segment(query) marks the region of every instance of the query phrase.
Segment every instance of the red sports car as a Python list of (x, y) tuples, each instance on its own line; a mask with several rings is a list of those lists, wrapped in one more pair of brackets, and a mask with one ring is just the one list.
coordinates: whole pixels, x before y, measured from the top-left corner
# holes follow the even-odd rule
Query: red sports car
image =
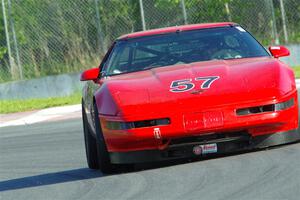
[(83, 90), (82, 111), (86, 151), (88, 166), (93, 169), (99, 169), (104, 172), (109, 172), (118, 164), (129, 164), (183, 158), (201, 157), (210, 154), (223, 153), (264, 147), (293, 142), (300, 139), (300, 135), (298, 131), (298, 101), (294, 75), (292, 69), (277, 58), (289, 55), (289, 51), (283, 46), (274, 46), (269, 48), (270, 54), (257, 42), (253, 36), (236, 23), (211, 23), (179, 26), (133, 33), (119, 37), (113, 44), (104, 57), (99, 67), (84, 71), (81, 75), (81, 81), (88, 81)]

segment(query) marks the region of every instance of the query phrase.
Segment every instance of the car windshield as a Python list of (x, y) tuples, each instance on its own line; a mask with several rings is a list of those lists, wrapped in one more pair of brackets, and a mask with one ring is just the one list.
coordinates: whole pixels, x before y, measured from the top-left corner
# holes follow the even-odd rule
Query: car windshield
[(128, 39), (129, 40), (118, 40), (115, 45), (105, 65), (106, 76), (113, 75), (144, 70), (157, 67), (167, 66), (181, 64), (187, 64), (195, 62), (207, 61), (217, 59), (225, 60), (230, 59), (238, 59), (245, 58), (269, 56), (266, 50), (247, 32), (239, 26), (234, 26), (232, 27), (226, 27), (187, 31), (151, 36)]

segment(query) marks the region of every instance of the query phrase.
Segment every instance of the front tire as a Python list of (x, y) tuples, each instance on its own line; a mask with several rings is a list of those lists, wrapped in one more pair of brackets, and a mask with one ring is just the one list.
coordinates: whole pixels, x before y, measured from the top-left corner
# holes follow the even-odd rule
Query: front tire
[(83, 102), (82, 103), (82, 112), (83, 128), (85, 145), (86, 155), (88, 167), (91, 169), (99, 169), (99, 164), (97, 150), (97, 145), (96, 140), (92, 135), (90, 130), (88, 126), (88, 123), (86, 118), (86, 114), (84, 109)]
[(94, 103), (93, 113), (95, 129), (96, 133), (97, 150), (98, 156), (98, 161), (99, 169), (104, 173), (112, 173), (113, 171), (113, 166), (110, 161), (109, 155), (105, 142), (102, 131), (99, 119), (98, 110), (96, 104)]

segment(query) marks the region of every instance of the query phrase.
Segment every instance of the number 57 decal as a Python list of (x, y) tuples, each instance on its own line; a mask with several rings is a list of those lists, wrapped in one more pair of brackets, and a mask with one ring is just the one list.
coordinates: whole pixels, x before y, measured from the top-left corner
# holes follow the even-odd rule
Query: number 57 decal
[[(173, 92), (185, 92), (191, 90), (195, 87), (195, 84), (191, 81), (194, 81), (191, 79), (182, 79), (184, 80), (180, 80), (172, 81), (172, 82), (170, 86), (170, 91)], [(203, 81), (201, 84), (201, 89), (206, 89), (210, 88), (211, 84), (216, 80), (220, 78), (219, 76), (209, 76), (207, 77), (197, 77), (196, 76), (195, 81)]]

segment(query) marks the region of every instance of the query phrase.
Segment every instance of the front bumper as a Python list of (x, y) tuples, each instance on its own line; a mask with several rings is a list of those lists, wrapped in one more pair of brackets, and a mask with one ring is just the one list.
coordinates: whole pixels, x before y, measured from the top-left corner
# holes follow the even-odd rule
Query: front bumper
[[(200, 158), (205, 156), (209, 154), (201, 155), (196, 155), (193, 150), (196, 145), (207, 144), (212, 143), (215, 141), (211, 141), (207, 142), (202, 142), (189, 144), (169, 146), (167, 149), (161, 150), (147, 150), (141, 151), (119, 152), (111, 152), (110, 155), (111, 162), (115, 164), (143, 163), (148, 162), (161, 161), (177, 159), (190, 158)], [(280, 132), (268, 135), (264, 135), (253, 137), (241, 137), (231, 140), (227, 140), (216, 142), (218, 151), (211, 154), (221, 154), (230, 153), (247, 150), (250, 150), (285, 144), (296, 142), (300, 140), (300, 134), (298, 129), (282, 132)]]
[[(174, 111), (166, 109), (166, 113), (141, 113), (141, 116), (132, 116), (125, 119), (119, 119), (115, 117), (100, 116), (100, 120), (106, 144), (109, 152), (123, 152), (151, 150), (164, 150), (168, 149), (170, 143), (173, 139), (190, 137), (195, 137), (208, 134), (213, 134), (217, 135), (223, 133), (227, 133), (243, 131), (248, 133), (253, 139), (259, 136), (266, 137), (274, 133), (284, 132), (297, 129), (298, 127), (298, 103), (297, 90), (277, 100), (275, 99), (230, 105), (216, 105), (212, 108), (206, 108), (199, 111), (196, 109), (187, 111), (175, 110)], [(107, 128), (106, 121), (112, 121), (116, 120), (125, 121), (133, 121), (147, 119), (160, 119), (163, 118), (170, 118), (171, 123), (167, 125), (147, 127), (124, 130), (111, 130)], [(294, 105), (286, 109), (278, 111), (269, 111), (261, 113), (240, 116), (236, 114), (237, 109), (262, 105), (269, 105), (287, 101), (294, 98)], [(157, 128), (159, 128), (159, 137), (157, 137)], [(222, 118), (221, 122), (214, 119), (219, 119)], [(201, 118), (205, 120), (197, 120)]]

